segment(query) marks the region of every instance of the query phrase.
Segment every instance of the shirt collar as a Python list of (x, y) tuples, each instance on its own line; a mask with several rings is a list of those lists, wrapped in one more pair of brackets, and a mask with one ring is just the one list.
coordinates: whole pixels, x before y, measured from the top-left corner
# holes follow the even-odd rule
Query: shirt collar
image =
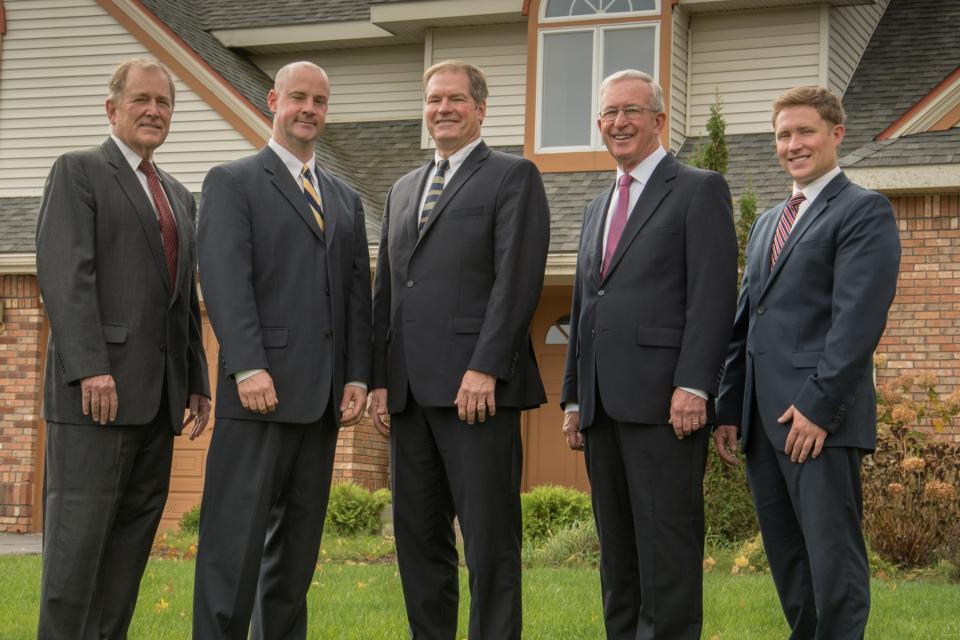
[[(449, 165), (446, 173), (449, 175), (456, 171), (474, 149), (482, 142), (482, 138), (479, 138), (467, 144), (448, 157)], [(443, 158), (436, 151), (434, 161), (435, 167)]]
[(316, 158), (312, 155), (309, 160), (305, 163), (298, 158), (292, 153), (271, 137), (268, 141), (268, 145), (278, 156), (291, 174), (298, 183), (302, 168), (304, 164), (308, 166), (315, 180), (317, 180), (316, 167)]
[(133, 150), (114, 134), (111, 133), (110, 136), (119, 149), (132, 170), (137, 171), (141, 163), (144, 159), (137, 152)]
[[(646, 184), (649, 180), (653, 172), (661, 161), (667, 154), (666, 150), (660, 144), (659, 146), (629, 172), (636, 182), (642, 185)], [(618, 165), (616, 178), (618, 184), (620, 177), (625, 173)]]
[(841, 168), (837, 166), (831, 170), (807, 184), (802, 190), (794, 181), (793, 188), (793, 194), (800, 192), (804, 194), (806, 202), (810, 203), (815, 200), (827, 185), (836, 176), (841, 173)]

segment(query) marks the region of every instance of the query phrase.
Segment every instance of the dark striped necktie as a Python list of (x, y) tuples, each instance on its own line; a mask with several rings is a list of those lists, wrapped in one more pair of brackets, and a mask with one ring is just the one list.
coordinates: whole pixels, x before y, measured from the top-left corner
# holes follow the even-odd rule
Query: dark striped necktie
[(802, 192), (798, 192), (790, 198), (784, 207), (782, 214), (779, 220), (773, 240), (771, 251), (771, 270), (776, 263), (784, 245), (795, 223), (800, 204), (807, 199)]
[(418, 230), (422, 230), (427, 222), (434, 207), (441, 195), (444, 187), (444, 175), (449, 165), (449, 161), (443, 158), (437, 165), (436, 171), (429, 185), (427, 195), (420, 214)]
[(313, 183), (312, 175), (308, 165), (305, 164), (301, 171), (303, 190), (308, 206), (315, 218), (321, 231), (325, 231), (325, 227), (322, 212), (321, 200)]

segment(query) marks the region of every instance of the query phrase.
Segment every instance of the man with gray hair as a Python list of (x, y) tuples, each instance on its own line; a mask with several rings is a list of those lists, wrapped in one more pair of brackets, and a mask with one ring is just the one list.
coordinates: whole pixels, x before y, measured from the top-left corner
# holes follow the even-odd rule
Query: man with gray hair
[(251, 626), (253, 639), (302, 640), (306, 637), (307, 614), (306, 595), (316, 567), (330, 487), (338, 429), (356, 422), (365, 403), (370, 363), (371, 304), (369, 262), (363, 210), (358, 193), (321, 167), (314, 146), (324, 128), (330, 91), (326, 72), (310, 62), (292, 62), (279, 70), (266, 100), (274, 116), (271, 139), (259, 153), (211, 169), (203, 184), (199, 233), (199, 263), (204, 296), (220, 349), (215, 426), (208, 459), (201, 510), (194, 602), (194, 638), (246, 640)]
[(607, 149), (617, 164), (617, 182), (587, 205), (584, 216), (573, 295), (569, 344), (561, 402), (565, 411), (563, 431), (570, 448), (584, 451), (601, 551), (600, 571), (607, 638), (614, 640), (699, 640), (702, 624), (703, 479), (718, 380), (733, 320), (737, 249), (729, 190), (721, 174), (683, 166), (660, 145), (666, 121), (661, 88), (649, 75), (634, 69), (611, 74), (601, 85), (597, 123)]
[(171, 75), (162, 65), (142, 58), (122, 62), (112, 75), (105, 106), (112, 133), (100, 147), (67, 153), (56, 159), (45, 185), (37, 228), (37, 274), (51, 328), (46, 361), (43, 416), (47, 421), (45, 484), (45, 522), (38, 639), (125, 639), (138, 596), (138, 588), (167, 497), (174, 437), (188, 426), (191, 440), (204, 430), (211, 409), (195, 279), (194, 233), (195, 201), (189, 190), (153, 163), (153, 153), (167, 138), (174, 106), (174, 87)]

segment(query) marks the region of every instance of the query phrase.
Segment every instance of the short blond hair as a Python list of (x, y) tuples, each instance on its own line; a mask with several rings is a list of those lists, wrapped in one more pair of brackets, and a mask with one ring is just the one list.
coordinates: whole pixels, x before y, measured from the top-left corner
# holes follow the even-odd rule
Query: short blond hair
[(788, 90), (775, 100), (772, 105), (773, 111), (772, 122), (775, 129), (778, 114), (785, 108), (801, 106), (807, 106), (814, 107), (823, 120), (834, 125), (842, 125), (845, 121), (846, 115), (840, 98), (827, 89), (819, 86), (800, 86)]
[(430, 66), (423, 74), (422, 83), (423, 90), (425, 95), (427, 85), (431, 77), (440, 72), (463, 72), (469, 77), (470, 94), (477, 104), (484, 103), (489, 94), (485, 75), (479, 67), (461, 60), (446, 60)]
[(108, 87), (109, 93), (108, 98), (115, 103), (119, 101), (125, 90), (129, 74), (132, 69), (141, 69), (147, 71), (158, 71), (164, 74), (168, 81), (170, 94), (171, 106), (175, 104), (175, 88), (172, 75), (165, 65), (158, 62), (144, 58), (132, 58), (123, 61), (117, 66), (112, 74)]

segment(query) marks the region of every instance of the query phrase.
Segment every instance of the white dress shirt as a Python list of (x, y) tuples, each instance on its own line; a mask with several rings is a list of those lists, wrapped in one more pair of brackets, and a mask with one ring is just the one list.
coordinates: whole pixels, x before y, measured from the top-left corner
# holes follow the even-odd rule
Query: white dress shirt
[(794, 228), (800, 220), (804, 213), (820, 194), (833, 178), (842, 172), (841, 167), (837, 166), (831, 170), (809, 183), (801, 189), (797, 185), (795, 181), (793, 185), (793, 196), (802, 191), (806, 199), (799, 205), (797, 214), (794, 221)]
[[(111, 138), (119, 148), (126, 161), (134, 172), (140, 183), (155, 214), (159, 221), (159, 213), (156, 208), (153, 197), (148, 185), (147, 176), (138, 168), (144, 159), (139, 154), (124, 143), (120, 138), (111, 133)], [(161, 188), (162, 197), (166, 200), (172, 213), (173, 210), (165, 193)], [(176, 217), (172, 216), (175, 225), (176, 227)], [(158, 179), (162, 180), (158, 172)]]
[[(482, 138), (477, 138), (452, 154), (447, 158), (449, 165), (444, 174), (444, 186), (446, 186), (471, 152), (482, 142)], [(422, 211), (429, 191), (433, 176), (436, 172), (436, 165), (443, 159), (438, 150), (435, 154), (434, 165), (421, 196), (420, 203), (417, 213)]]

